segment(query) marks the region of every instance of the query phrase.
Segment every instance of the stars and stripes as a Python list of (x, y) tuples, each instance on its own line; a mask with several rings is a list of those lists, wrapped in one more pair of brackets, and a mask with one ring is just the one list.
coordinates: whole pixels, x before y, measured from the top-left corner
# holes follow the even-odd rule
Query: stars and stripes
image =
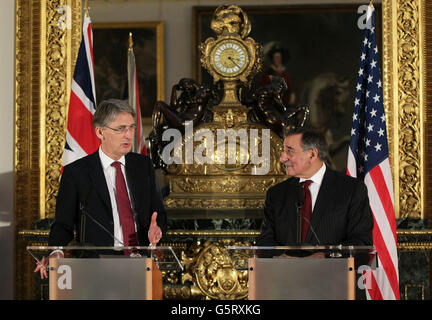
[(64, 166), (97, 150), (100, 144), (92, 125), (92, 118), (96, 108), (96, 98), (94, 77), (93, 48), (93, 38), (90, 18), (86, 12), (83, 23), (83, 33), (76, 63), (72, 82), (67, 124), (66, 143), (63, 155), (62, 164)]
[(137, 128), (135, 132), (134, 147), (133, 145), (132, 151), (145, 155), (148, 155), (145, 140), (143, 129), (141, 114), (139, 99), (139, 92), (135, 58), (133, 50), (132, 34), (130, 32), (129, 38), (128, 61), (128, 102), (131, 107), (136, 111), (136, 116)]
[(367, 14), (372, 26), (366, 29), (360, 58), (360, 62), (352, 122), (351, 139), (348, 157), (347, 174), (351, 176), (363, 179), (368, 189), (368, 194), (371, 208), (374, 218), (373, 243), (377, 251), (378, 257), (378, 268), (372, 272), (372, 287), (366, 291), (369, 299), (400, 299), (398, 269), (396, 225), (394, 210), (393, 182), (390, 168), (388, 147), (383, 99), (383, 95), (378, 53), (375, 31), (374, 11), (373, 6), (369, 6)]

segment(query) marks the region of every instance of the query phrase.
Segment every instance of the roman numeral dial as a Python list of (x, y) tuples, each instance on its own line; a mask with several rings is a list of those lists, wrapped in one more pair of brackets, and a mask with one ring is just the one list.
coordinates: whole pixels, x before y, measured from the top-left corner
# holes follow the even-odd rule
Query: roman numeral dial
[(247, 48), (239, 41), (232, 39), (225, 39), (215, 44), (210, 54), (210, 61), (215, 71), (222, 76), (227, 77), (235, 77), (239, 75), (248, 67), (249, 61), (249, 56)]

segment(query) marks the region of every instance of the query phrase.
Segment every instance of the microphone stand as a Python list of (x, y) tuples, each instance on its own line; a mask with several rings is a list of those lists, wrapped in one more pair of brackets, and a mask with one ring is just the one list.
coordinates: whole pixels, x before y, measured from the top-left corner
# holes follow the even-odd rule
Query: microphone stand
[(80, 223), (80, 232), (81, 230), (80, 237), (80, 244), (83, 245), (85, 244), (85, 240), (86, 224), (86, 219), (85, 208), (84, 204), (80, 203), (81, 218)]
[(302, 233), (301, 226), (302, 221), (301, 212), (301, 207), (304, 205), (300, 202), (297, 202), (296, 205), (297, 212), (296, 227), (297, 231), (296, 238), (296, 242), (298, 246), (300, 246), (302, 241), (301, 236), (301, 231)]
[(85, 246), (86, 244), (85, 240), (86, 236), (86, 217), (87, 215), (86, 210), (86, 206), (93, 189), (93, 185), (90, 185), (90, 188), (87, 193), (84, 199), (84, 200), (79, 202), (79, 206), (81, 214), (80, 227), (80, 237), (79, 241), (81, 246)]
[(303, 187), (304, 183), (299, 183), (297, 187), (297, 194), (296, 209), (297, 213), (296, 226), (297, 233), (296, 234), (296, 242), (298, 246), (300, 246), (302, 242), (302, 236), (301, 238), (302, 228), (302, 222), (301, 209), (304, 204), (304, 200)]

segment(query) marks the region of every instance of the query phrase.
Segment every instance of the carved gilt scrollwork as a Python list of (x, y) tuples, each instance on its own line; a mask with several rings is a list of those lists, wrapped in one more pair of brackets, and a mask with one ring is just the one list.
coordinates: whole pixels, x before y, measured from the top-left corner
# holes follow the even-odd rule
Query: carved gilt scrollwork
[[(32, 228), (35, 221), (42, 218), (53, 217), (57, 193), (64, 142), (69, 94), (74, 60), (79, 47), (81, 31), (81, 0), (55, 0), (51, 1), (33, 0), (16, 0), (16, 15), (15, 94), (15, 226), (17, 230)], [(33, 288), (32, 271), (25, 249), (17, 245), (16, 298), (28, 297)], [(60, 27), (59, 22), (62, 16), (70, 22), (71, 29)], [(31, 285), (23, 287), (23, 283)]]
[[(236, 245), (234, 240), (220, 240), (217, 242), (204, 242), (202, 245), (199, 241), (186, 252), (183, 252), (182, 259), (186, 267), (186, 272), (183, 276), (182, 282), (191, 281), (198, 286), (207, 298), (214, 299), (243, 299), (247, 297), (248, 293), (248, 282), (247, 269), (243, 271), (237, 270), (225, 247), (229, 245)], [(242, 244), (246, 246), (251, 244)]]
[(384, 0), (383, 5), (383, 63), (384, 97), (387, 117), (390, 157), (392, 168), (395, 196), (395, 207), (396, 217), (424, 218), (424, 175), (425, 169), (423, 164), (424, 126), (423, 114), (426, 107), (423, 98), (424, 92), (422, 67), (423, 51), (422, 44), (424, 36), (424, 31), (422, 26), (421, 13), (424, 1), (420, 0), (412, 1), (406, 1), (400, 0), (396, 1)]
[[(65, 133), (67, 121), (67, 115), (69, 100), (73, 67), (79, 46), (81, 31), (81, 7), (79, 1), (58, 0), (56, 1), (47, 1), (46, 50), (46, 80), (45, 84), (46, 88), (45, 103), (45, 175), (46, 179), (45, 188), (45, 217), (54, 217), (55, 211), (55, 206), (60, 174), (63, 150), (65, 143)], [(71, 25), (73, 29), (62, 28), (59, 24), (62, 15), (70, 14), (66, 19), (72, 19)], [(67, 7), (71, 8), (70, 12)]]
[(420, 51), (419, 8), (420, 3), (416, 1), (399, 1), (398, 12), (398, 46), (399, 50), (398, 57), (399, 72), (398, 83), (399, 111), (399, 156), (400, 212), (402, 217), (409, 216), (415, 218), (422, 218), (422, 187), (421, 183), (422, 165), (421, 156), (422, 121), (420, 99), (421, 92), (420, 81)]

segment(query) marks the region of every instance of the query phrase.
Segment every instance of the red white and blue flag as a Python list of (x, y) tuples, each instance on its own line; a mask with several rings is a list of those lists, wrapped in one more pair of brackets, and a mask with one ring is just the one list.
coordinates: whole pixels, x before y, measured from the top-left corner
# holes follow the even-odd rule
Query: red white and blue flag
[(93, 42), (93, 37), (90, 17), (86, 13), (83, 23), (83, 33), (74, 72), (72, 83), (67, 124), (66, 143), (63, 155), (62, 164), (64, 166), (72, 162), (96, 151), (99, 147), (100, 143), (96, 135), (92, 125), (92, 121), (93, 115), (96, 109), (96, 97), (94, 77)]
[(378, 267), (372, 271), (370, 286), (367, 291), (367, 297), (372, 300), (393, 299), (400, 300), (399, 285), (396, 225), (394, 207), (394, 200), (392, 176), (390, 167), (385, 115), (384, 110), (382, 85), (375, 31), (374, 11), (373, 6), (369, 6), (367, 13), (368, 21), (362, 48), (356, 93), (351, 134), (351, 141), (348, 156), (347, 175), (363, 179), (367, 187), (370, 204), (374, 219), (373, 241), (378, 257)]
[(132, 36), (130, 33), (130, 45), (128, 51), (128, 102), (131, 107), (135, 110), (136, 114), (136, 122), (137, 128), (135, 132), (135, 136), (134, 143), (132, 150), (134, 152), (139, 153), (144, 155), (148, 155), (145, 140), (143, 129), (141, 114), (139, 98), (139, 91), (137, 74), (135, 58), (132, 46)]

